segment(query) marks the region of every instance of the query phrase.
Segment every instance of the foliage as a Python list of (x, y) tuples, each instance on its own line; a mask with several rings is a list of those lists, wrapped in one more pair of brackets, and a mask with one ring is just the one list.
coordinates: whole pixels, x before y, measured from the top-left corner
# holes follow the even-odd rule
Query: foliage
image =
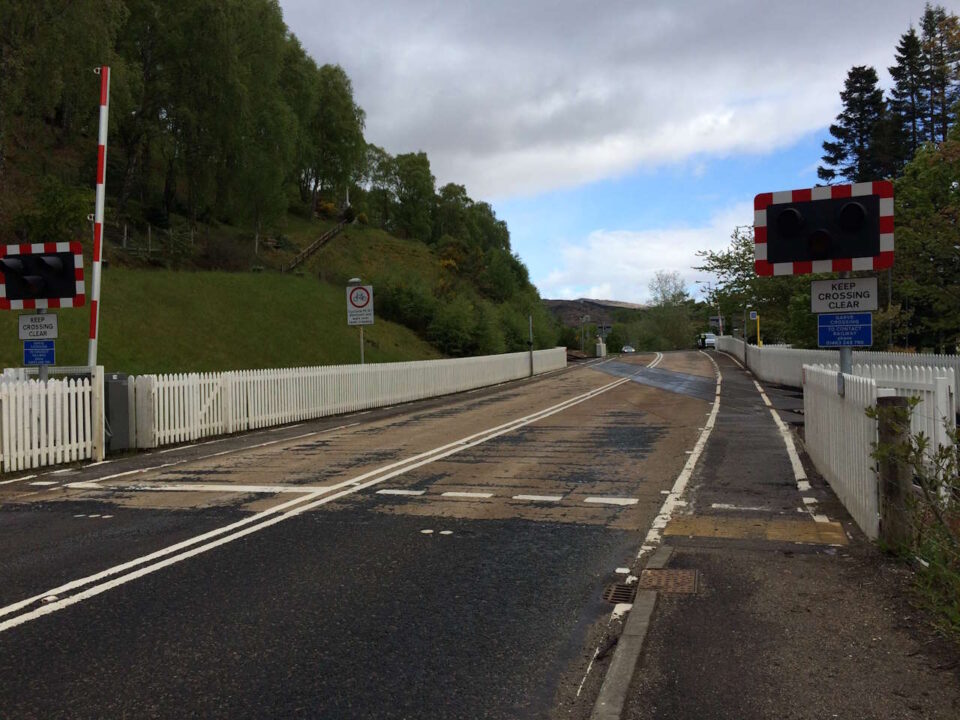
[[(108, 216), (132, 228), (164, 229), (150, 247), (163, 246), (163, 259), (145, 252), (146, 263), (238, 270), (262, 263), (281, 246), (260, 241), (284, 233), (290, 222), (347, 219), (430, 245), (438, 253), (419, 268), (430, 278), (383, 276), (378, 301), (386, 316), (401, 320), (452, 354), (526, 349), (528, 316), (534, 314), (538, 348), (556, 341), (557, 328), (542, 306), (524, 265), (511, 249), (509, 229), (488, 203), (471, 199), (464, 186), (450, 183), (438, 191), (426, 152), (389, 153), (364, 139), (365, 114), (356, 101), (350, 77), (338, 64), (317, 65), (285, 24), (277, 0), (39, 0), (31, 2), (0, 1), (0, 234), (50, 240), (86, 237), (95, 164), (98, 115), (96, 65), (112, 66), (109, 147), (107, 168)], [(48, 158), (56, 165), (56, 178), (49, 177)]]
[(896, 301), (911, 313), (912, 319), (905, 333), (896, 337), (900, 344), (948, 350), (955, 348), (960, 341), (960, 183), (960, 127), (954, 126), (945, 141), (938, 146), (925, 145), (906, 167), (903, 176), (896, 182), (897, 261), (894, 267), (894, 289)]
[(903, 441), (874, 446), (873, 456), (881, 463), (895, 462), (907, 467), (915, 492), (907, 498), (906, 508), (910, 529), (910, 544), (907, 548), (894, 548), (915, 555), (919, 560), (918, 584), (926, 599), (944, 623), (956, 633), (960, 633), (960, 430), (950, 430), (947, 444), (934, 448), (923, 432), (913, 435), (904, 429), (909, 429), (909, 414), (915, 408), (871, 408), (867, 415), (901, 427)]

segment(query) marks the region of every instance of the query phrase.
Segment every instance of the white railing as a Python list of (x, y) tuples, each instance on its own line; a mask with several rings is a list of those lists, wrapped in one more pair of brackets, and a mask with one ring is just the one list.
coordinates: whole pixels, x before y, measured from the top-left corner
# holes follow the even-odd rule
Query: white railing
[(14, 379), (9, 375), (0, 385), (0, 471), (10, 472), (92, 458), (103, 459), (103, 368), (97, 368), (92, 378), (39, 381)]
[(844, 375), (844, 395), (838, 393), (838, 372), (818, 367), (806, 367), (804, 374), (804, 442), (811, 459), (862, 530), (871, 539), (878, 538), (880, 517), (878, 480), (871, 452), (877, 439), (877, 422), (866, 414), (867, 409), (876, 405), (878, 396), (893, 393), (889, 390), (878, 390), (876, 379)]
[[(209, 373), (140, 376), (134, 380), (135, 393), (136, 443), (138, 447), (154, 447), (217, 435), (390, 405), (469, 390), (529, 376), (531, 372), (531, 353), (522, 352), (502, 355), (444, 360)], [(533, 352), (533, 374), (539, 374), (566, 366), (565, 347)]]
[[(828, 366), (839, 365), (839, 352), (835, 350), (796, 349), (785, 346), (766, 345), (761, 348), (754, 345), (744, 345), (743, 341), (727, 336), (717, 337), (717, 349), (733, 355), (749, 368), (760, 380), (800, 388), (802, 384), (802, 369), (804, 365), (817, 365)], [(960, 355), (921, 354), (865, 351), (854, 351), (852, 360), (855, 365), (868, 366), (884, 365), (910, 367), (931, 367), (953, 369), (955, 376), (960, 377)]]

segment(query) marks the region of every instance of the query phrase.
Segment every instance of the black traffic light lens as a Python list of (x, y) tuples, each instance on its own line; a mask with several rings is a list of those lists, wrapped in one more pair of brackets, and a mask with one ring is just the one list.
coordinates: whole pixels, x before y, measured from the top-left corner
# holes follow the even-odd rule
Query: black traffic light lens
[(24, 266), (22, 260), (15, 258), (4, 258), (0, 260), (0, 271), (7, 273), (21, 274), (24, 270)]
[(862, 204), (858, 202), (852, 201), (844, 204), (840, 209), (838, 218), (839, 224), (842, 230), (847, 233), (854, 233), (859, 231), (864, 225), (866, 218), (866, 210)]
[(828, 259), (831, 257), (831, 250), (833, 243), (833, 239), (828, 231), (821, 229), (812, 232), (808, 238), (809, 250), (811, 259), (815, 260)]
[(786, 208), (779, 213), (776, 220), (776, 225), (780, 236), (786, 239), (793, 239), (799, 237), (804, 224), (804, 220), (800, 212), (794, 208)]

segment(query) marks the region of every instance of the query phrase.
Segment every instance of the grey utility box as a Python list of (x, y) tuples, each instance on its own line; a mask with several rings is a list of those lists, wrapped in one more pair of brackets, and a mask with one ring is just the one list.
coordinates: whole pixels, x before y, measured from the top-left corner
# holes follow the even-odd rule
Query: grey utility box
[(121, 373), (105, 373), (104, 378), (104, 395), (106, 434), (106, 448), (108, 452), (112, 452), (129, 449), (132, 445), (131, 431), (130, 394), (129, 374)]

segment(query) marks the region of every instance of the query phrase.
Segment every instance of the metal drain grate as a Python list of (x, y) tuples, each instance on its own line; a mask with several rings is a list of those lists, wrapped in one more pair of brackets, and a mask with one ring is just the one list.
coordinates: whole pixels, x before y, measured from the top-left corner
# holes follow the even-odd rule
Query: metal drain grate
[(697, 593), (699, 582), (698, 570), (674, 569), (670, 570), (664, 569), (650, 569), (641, 571), (638, 587), (644, 590), (655, 590), (666, 593), (687, 594)]
[(605, 601), (616, 604), (625, 603), (633, 603), (635, 599), (637, 588), (637, 584), (618, 583), (607, 586), (603, 593), (603, 597)]

